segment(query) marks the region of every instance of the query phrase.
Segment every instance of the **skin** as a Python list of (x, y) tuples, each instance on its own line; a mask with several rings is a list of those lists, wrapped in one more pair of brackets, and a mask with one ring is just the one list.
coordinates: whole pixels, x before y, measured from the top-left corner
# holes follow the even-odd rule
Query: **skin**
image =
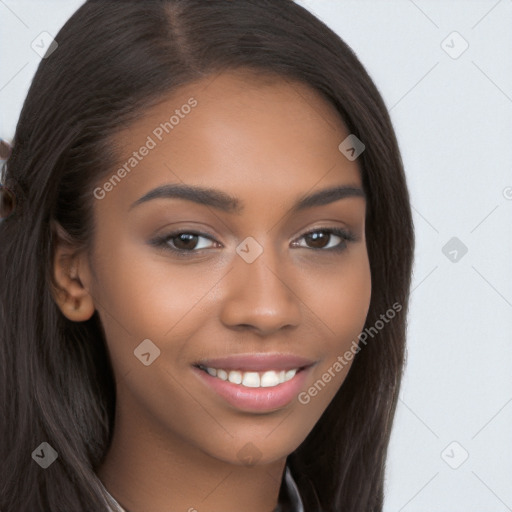
[[(317, 93), (303, 84), (239, 72), (226, 72), (186, 86), (151, 109), (117, 137), (121, 166), (147, 139), (154, 129), (193, 96), (199, 104), (101, 200), (94, 200), (95, 238), (90, 256), (59, 240), (54, 265), (58, 289), (53, 293), (61, 310), (71, 321), (85, 321), (98, 309), (112, 361), (117, 387), (116, 420), (112, 444), (97, 474), (111, 494), (130, 511), (269, 512), (275, 507), (287, 456), (301, 444), (337, 392), (351, 367), (348, 363), (306, 406), (295, 399), (285, 407), (262, 414), (234, 408), (197, 378), (190, 366), (201, 358), (246, 353), (294, 353), (316, 361), (302, 391), (312, 386), (351, 345), (364, 326), (371, 295), (371, 278), (365, 238), (365, 197), (348, 197), (290, 215), (291, 206), (304, 195), (334, 185), (362, 186), (357, 160), (349, 161), (337, 148), (349, 133), (333, 107)], [(244, 212), (238, 215), (182, 199), (158, 198), (129, 209), (132, 203), (158, 185), (180, 182), (217, 188), (244, 201)], [(148, 242), (156, 236), (176, 231), (200, 231), (212, 237), (182, 244), (176, 236), (168, 242), (189, 251), (181, 258)], [(307, 241), (305, 234), (335, 227), (345, 228), (358, 237), (339, 252), (323, 249), (344, 243), (337, 235), (326, 233), (324, 243)], [(263, 247), (263, 253), (250, 265), (237, 254), (236, 247), (249, 235)], [(133, 353), (143, 339), (151, 339), (161, 354), (147, 367)], [(239, 451), (247, 444), (254, 458), (251, 466), (242, 460)]]

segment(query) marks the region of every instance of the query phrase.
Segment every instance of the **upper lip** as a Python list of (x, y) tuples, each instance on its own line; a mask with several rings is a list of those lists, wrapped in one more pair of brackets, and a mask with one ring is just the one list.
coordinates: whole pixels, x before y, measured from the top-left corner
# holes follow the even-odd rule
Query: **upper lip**
[(299, 356), (291, 354), (256, 354), (252, 353), (250, 354), (231, 355), (218, 358), (204, 359), (196, 363), (195, 366), (199, 366), (230, 370), (254, 371), (271, 370), (287, 370), (304, 367), (312, 365), (315, 361)]

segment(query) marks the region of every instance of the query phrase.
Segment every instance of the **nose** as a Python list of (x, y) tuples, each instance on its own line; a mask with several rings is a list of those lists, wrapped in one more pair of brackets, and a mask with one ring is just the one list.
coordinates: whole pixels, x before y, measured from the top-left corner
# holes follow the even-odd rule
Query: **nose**
[(236, 253), (233, 263), (234, 267), (226, 276), (225, 283), (227, 290), (223, 296), (220, 315), (221, 320), (226, 327), (233, 329), (249, 328), (263, 336), (267, 336), (281, 329), (292, 329), (299, 325), (301, 314), (301, 302), (293, 285), (294, 275), (299, 274), (290, 265), (280, 259), (271, 248), (265, 248), (262, 253), (250, 264)]

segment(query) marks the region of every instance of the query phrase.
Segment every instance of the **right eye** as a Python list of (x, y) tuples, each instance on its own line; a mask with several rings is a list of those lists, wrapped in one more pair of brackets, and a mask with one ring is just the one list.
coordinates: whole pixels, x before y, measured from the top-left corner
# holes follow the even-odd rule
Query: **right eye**
[(197, 241), (201, 239), (208, 240), (217, 243), (207, 234), (190, 231), (176, 231), (158, 237), (150, 242), (151, 244), (157, 247), (169, 250), (182, 256), (184, 256), (188, 253), (193, 253), (200, 249), (209, 248), (207, 244), (199, 242)]

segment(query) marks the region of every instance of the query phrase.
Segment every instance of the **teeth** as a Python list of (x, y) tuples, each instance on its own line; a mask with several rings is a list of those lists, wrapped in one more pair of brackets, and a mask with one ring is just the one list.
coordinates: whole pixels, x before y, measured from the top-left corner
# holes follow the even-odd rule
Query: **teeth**
[(266, 371), (261, 377), (261, 381), (260, 383), (261, 387), (271, 387), (277, 385), (281, 382), (280, 378), (280, 374), (279, 374), (274, 371)]
[(289, 380), (294, 377), (297, 371), (297, 369), (292, 369), (287, 371), (286, 370), (284, 378), (286, 380), (284, 381)]
[(260, 377), (258, 373), (256, 372), (244, 372), (242, 381), (242, 385), (243, 385), (247, 387), (260, 387)]
[(271, 370), (263, 372), (258, 372), (250, 371), (244, 372), (236, 370), (227, 371), (222, 369), (217, 369), (209, 367), (203, 369), (210, 375), (232, 383), (254, 388), (261, 387), (273, 387), (292, 379), (299, 369), (294, 369), (277, 371)]
[(229, 381), (236, 384), (241, 384), (243, 379), (242, 378), (242, 373), (239, 371), (230, 371), (228, 378)]
[(225, 370), (219, 369), (216, 372), (216, 377), (217, 377), (223, 380), (227, 380), (228, 376), (227, 372)]

